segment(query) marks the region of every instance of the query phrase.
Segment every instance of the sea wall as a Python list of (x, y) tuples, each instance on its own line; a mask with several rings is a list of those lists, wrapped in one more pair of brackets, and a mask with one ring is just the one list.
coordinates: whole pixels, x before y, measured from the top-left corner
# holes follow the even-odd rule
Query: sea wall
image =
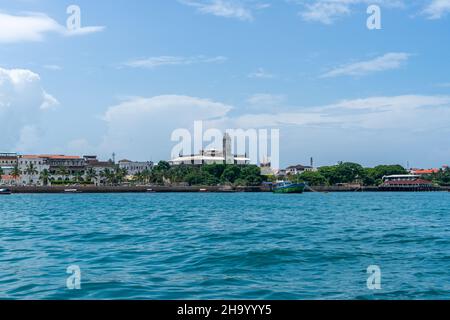
[[(31, 186), (7, 186), (13, 193), (22, 194), (31, 194), (48, 193), (52, 194), (69, 193), (142, 193), (154, 192), (159, 193), (169, 192), (182, 193), (215, 192), (215, 193), (236, 192), (271, 192), (266, 186), (256, 187), (239, 187), (235, 188), (219, 186), (194, 187), (184, 186), (47, 186), (43, 187)], [(419, 192), (428, 191), (450, 191), (450, 187), (434, 188), (431, 190), (423, 190), (403, 189), (388, 190), (376, 187), (358, 187), (336, 186), (313, 186), (307, 188), (304, 192), (317, 192), (321, 193), (326, 192), (379, 192), (394, 191), (399, 192), (403, 191), (407, 192), (415, 191)]]

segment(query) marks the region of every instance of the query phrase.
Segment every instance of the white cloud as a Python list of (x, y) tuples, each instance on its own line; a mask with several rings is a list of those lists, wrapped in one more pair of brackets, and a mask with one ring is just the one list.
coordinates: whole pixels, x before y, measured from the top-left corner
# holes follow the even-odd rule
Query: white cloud
[(104, 30), (104, 27), (83, 27), (75, 31), (70, 31), (64, 26), (60, 24), (52, 18), (47, 15), (40, 13), (31, 13), (23, 15), (12, 15), (0, 12), (0, 43), (12, 43), (34, 41), (42, 41), (46, 35), (51, 33), (58, 34), (65, 36), (71, 36), (84, 35)]
[(271, 79), (275, 78), (275, 75), (268, 72), (263, 68), (259, 68), (256, 71), (249, 74), (248, 73), (248, 78), (265, 79)]
[(429, 19), (433, 19), (433, 20), (442, 18), (447, 15), (450, 11), (450, 0), (432, 0), (430, 4), (424, 9), (423, 14), (425, 14)]
[(283, 95), (278, 95), (270, 94), (258, 93), (260, 94), (255, 94), (251, 96), (247, 99), (247, 102), (255, 106), (278, 106), (282, 104), (286, 99), (287, 98)]
[(230, 18), (234, 18), (243, 21), (253, 21), (254, 19), (253, 10), (259, 10), (264, 9), (270, 7), (270, 4), (257, 2), (253, 1), (237, 0), (179, 0), (180, 3), (197, 8), (197, 11), (204, 14), (209, 14), (221, 17)]
[(15, 147), (23, 149), (27, 146), (33, 145), (32, 135), (36, 135), (40, 132), (39, 125), (39, 120), (44, 110), (53, 107), (58, 104), (57, 100), (42, 88), (40, 76), (32, 71), (23, 69), (6, 69), (0, 68), (0, 119), (2, 135), (0, 142), (0, 149), (5, 150), (10, 150)]
[(163, 56), (153, 57), (142, 59), (138, 59), (130, 61), (124, 64), (126, 66), (136, 68), (151, 68), (149, 69), (165, 66), (188, 65), (204, 63), (222, 63), (227, 61), (227, 58), (222, 56), (208, 57), (201, 55), (199, 56), (190, 57), (174, 56)]
[(247, 114), (215, 122), (215, 126), (230, 128), (279, 128), (281, 133), (281, 162), (287, 165), (314, 156), (318, 163), (324, 165), (344, 161), (360, 162), (366, 165), (374, 165), (390, 163), (398, 163), (403, 164), (408, 160), (419, 166), (437, 166), (447, 163), (450, 156), (450, 149), (443, 149), (442, 146), (448, 145), (450, 114), (450, 96), (405, 95), (401, 96), (373, 97), (343, 101), (329, 105), (306, 108), (298, 108), (298, 111)]
[(40, 109), (45, 110), (53, 108), (59, 105), (60, 104), (58, 100), (56, 98), (44, 91), (43, 92), (43, 101), (40, 107)]
[(310, 1), (296, 0), (288, 0), (288, 2), (299, 4), (304, 8), (298, 14), (306, 21), (318, 22), (325, 24), (331, 24), (341, 17), (350, 15), (354, 10), (355, 7), (362, 4), (369, 5), (375, 4), (387, 7), (394, 8), (403, 7), (405, 3), (401, 0), (314, 0)]
[(166, 159), (170, 157), (170, 151), (174, 144), (170, 141), (172, 132), (177, 129), (182, 128), (190, 129), (196, 120), (208, 120), (225, 117), (232, 107), (225, 104), (205, 99), (187, 96), (173, 95), (167, 95), (148, 98), (133, 98), (109, 108), (103, 116), (107, 126), (107, 132), (103, 139), (100, 149), (103, 154), (110, 154), (115, 151), (119, 156), (129, 157), (137, 159)]
[(377, 72), (391, 70), (400, 68), (409, 58), (410, 55), (407, 53), (388, 53), (384, 55), (371, 60), (358, 62), (345, 65), (337, 67), (326, 73), (321, 77), (328, 78), (342, 76), (362, 76)]
[[(281, 128), (282, 161), (295, 160), (299, 150), (309, 156), (314, 155), (332, 163), (343, 159), (355, 161), (367, 162), (367, 154), (380, 157), (379, 163), (406, 159), (417, 160), (421, 158), (421, 152), (417, 145), (418, 140), (428, 145), (425, 141), (432, 141), (434, 146), (444, 142), (449, 133), (448, 122), (450, 122), (450, 96), (405, 95), (401, 96), (382, 96), (340, 101), (334, 104), (312, 107), (298, 107), (293, 111), (284, 112), (256, 110), (252, 113), (236, 113), (233, 107), (222, 103), (195, 97), (171, 95), (148, 98), (133, 98), (108, 109), (104, 116), (107, 127), (107, 132), (100, 147), (95, 149), (104, 154), (115, 152), (120, 155), (138, 159), (148, 159), (159, 160), (169, 158), (171, 149), (176, 143), (170, 141), (171, 133), (177, 128), (185, 128), (193, 132), (193, 122), (202, 119), (206, 128), (230, 129), (271, 128)], [(450, 156), (440, 150), (439, 158), (422, 159), (431, 163), (442, 160), (444, 156)], [(256, 96), (251, 101), (270, 101), (269, 96)], [(84, 146), (89, 144), (83, 140), (79, 145)]]
[(419, 130), (435, 130), (444, 126), (450, 119), (450, 96), (403, 95), (405, 96), (379, 97), (373, 97), (360, 99), (346, 100), (333, 104), (323, 106), (304, 108), (299, 112), (292, 112), (257, 114), (248, 114), (237, 117), (233, 120), (237, 125), (244, 128), (261, 127), (272, 127), (288, 125), (301, 126), (312, 126), (340, 128), (383, 129), (401, 129), (411, 132)]

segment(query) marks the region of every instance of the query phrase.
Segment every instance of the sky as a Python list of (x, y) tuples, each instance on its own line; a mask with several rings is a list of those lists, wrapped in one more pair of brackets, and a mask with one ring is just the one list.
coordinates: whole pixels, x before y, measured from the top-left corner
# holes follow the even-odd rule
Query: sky
[[(316, 165), (331, 165), (341, 161), (357, 162), (367, 166), (382, 164), (397, 164), (428, 168), (450, 164), (450, 0), (149, 0), (0, 0), (0, 152), (76, 154), (96, 154), (107, 160), (114, 151), (118, 159), (167, 161), (176, 142), (171, 141), (172, 131), (181, 128), (192, 130), (195, 121), (204, 121), (206, 128), (231, 129), (280, 129), (280, 160), (282, 165), (305, 164), (314, 156)], [(381, 8), (381, 29), (372, 30), (367, 27), (368, 7), (375, 4)], [(66, 22), (73, 12), (66, 13), (71, 4), (80, 7), (81, 29), (69, 30)]]

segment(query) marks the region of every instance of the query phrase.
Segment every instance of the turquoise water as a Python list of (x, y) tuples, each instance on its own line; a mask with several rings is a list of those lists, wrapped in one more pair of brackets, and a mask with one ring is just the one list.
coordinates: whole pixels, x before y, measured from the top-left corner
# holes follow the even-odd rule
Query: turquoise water
[[(0, 197), (0, 298), (15, 299), (435, 299), (450, 298), (450, 193), (371, 193), (311, 194), (301, 195), (243, 194), (189, 194), (17, 195)], [(382, 272), (382, 289), (377, 292), (367, 289), (368, 265), (378, 265)], [(66, 286), (66, 268), (77, 264), (81, 270), (81, 290), (68, 290)]]

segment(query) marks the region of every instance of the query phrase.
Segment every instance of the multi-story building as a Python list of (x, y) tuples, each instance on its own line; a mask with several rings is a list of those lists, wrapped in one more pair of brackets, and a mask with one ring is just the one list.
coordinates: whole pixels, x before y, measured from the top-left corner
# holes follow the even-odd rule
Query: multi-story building
[(20, 177), (20, 184), (29, 185), (39, 185), (43, 183), (40, 180), (40, 176), (42, 171), (50, 169), (47, 158), (37, 155), (24, 155), (18, 157), (18, 168), (21, 174)]
[(85, 159), (78, 156), (53, 155), (52, 155), (42, 155), (41, 157), (46, 158), (47, 162), (50, 167), (50, 173), (54, 176), (61, 178), (73, 177), (79, 174), (84, 176), (85, 168)]
[(116, 167), (116, 166), (112, 160), (108, 161), (99, 161), (96, 156), (84, 156), (85, 164), (85, 178), (89, 172), (93, 170), (94, 176), (93, 181), (95, 185), (97, 185), (104, 184), (106, 181), (106, 177), (102, 174), (109, 170), (110, 171), (114, 171)]
[(0, 168), (2, 169), (3, 175), (9, 175), (17, 164), (17, 159), (18, 157), (16, 153), (0, 153)]
[(134, 176), (147, 170), (152, 170), (154, 163), (150, 161), (146, 162), (138, 162), (127, 160), (122, 160), (118, 162), (118, 164), (120, 169), (123, 169), (127, 171), (128, 175)]
[(40, 176), (43, 170), (48, 170), (51, 180), (71, 180), (78, 175), (84, 175), (85, 167), (85, 161), (83, 158), (76, 156), (54, 155), (24, 155), (18, 157), (18, 166), (21, 173), (21, 184), (26, 184), (37, 185), (42, 184)]

